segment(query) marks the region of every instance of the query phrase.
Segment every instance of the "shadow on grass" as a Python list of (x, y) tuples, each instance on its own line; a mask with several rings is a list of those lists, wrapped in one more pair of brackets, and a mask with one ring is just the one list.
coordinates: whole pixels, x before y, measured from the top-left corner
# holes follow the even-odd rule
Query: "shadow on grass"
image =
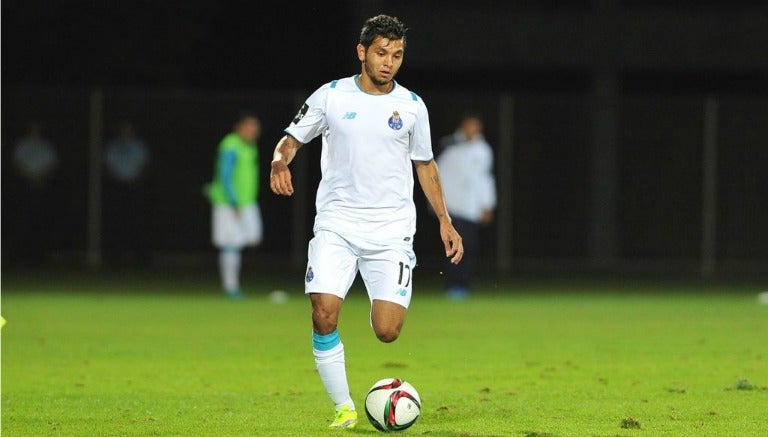
[[(503, 437), (499, 434), (476, 434), (464, 431), (435, 431), (422, 429), (419, 427), (415, 427), (404, 431), (405, 435), (416, 435), (430, 437)], [(398, 433), (383, 433), (371, 428), (355, 428), (351, 430), (346, 430), (345, 434), (366, 435), (371, 435), (400, 434)], [(526, 436), (547, 437), (558, 437), (554, 435), (543, 433), (539, 434), (533, 433), (535, 434), (526, 434)]]
[[(502, 437), (502, 434), (476, 434), (468, 432), (452, 431), (446, 431), (414, 430), (406, 434), (409, 435), (416, 435), (430, 437)], [(362, 429), (356, 429), (351, 432), (355, 434), (375, 434), (379, 435), (384, 434), (393, 434), (391, 433), (382, 433), (374, 430)], [(542, 436), (550, 436), (547, 434), (542, 434)], [(550, 437), (557, 437), (553, 435)]]

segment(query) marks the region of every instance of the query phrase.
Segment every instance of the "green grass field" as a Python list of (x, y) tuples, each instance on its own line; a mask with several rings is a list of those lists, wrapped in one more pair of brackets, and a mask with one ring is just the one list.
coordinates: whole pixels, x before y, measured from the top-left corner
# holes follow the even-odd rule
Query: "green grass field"
[[(393, 344), (379, 344), (368, 325), (368, 301), (357, 283), (342, 312), (340, 330), (347, 352), (347, 368), (353, 395), (361, 410), (363, 393), (374, 381), (386, 377), (405, 377), (419, 390), (423, 403), (422, 417), (403, 435), (444, 436), (768, 436), (768, 306), (756, 303), (759, 286), (705, 285), (643, 282), (521, 281), (483, 284), (470, 301), (454, 302), (443, 299), (436, 286), (419, 284), (401, 338)], [(269, 279), (243, 301), (227, 301), (218, 294), (215, 279), (175, 278), (89, 278), (61, 275), (43, 280), (5, 277), (2, 292), (2, 314), (9, 322), (2, 330), (2, 436), (310, 436), (378, 434), (363, 416), (355, 431), (327, 431), (333, 409), (316, 374), (311, 353), (309, 304), (300, 292), (301, 282), (280, 285)], [(271, 304), (264, 296), (272, 288), (284, 288), (292, 294), (286, 304)]]

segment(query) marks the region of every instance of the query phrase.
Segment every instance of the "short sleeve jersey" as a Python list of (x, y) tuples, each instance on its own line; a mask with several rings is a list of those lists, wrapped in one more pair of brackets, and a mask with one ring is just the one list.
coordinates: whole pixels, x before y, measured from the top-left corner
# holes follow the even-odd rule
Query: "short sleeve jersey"
[(357, 75), (326, 83), (309, 97), (285, 132), (303, 144), (322, 134), (321, 170), (322, 177), (317, 190), (316, 204), (315, 231), (323, 229), (372, 242), (411, 244), (416, 230), (416, 213), (413, 197), (414, 174), (412, 161), (429, 161), (433, 159), (428, 112), (422, 99), (396, 82), (389, 94), (377, 95), (370, 94), (359, 89)]

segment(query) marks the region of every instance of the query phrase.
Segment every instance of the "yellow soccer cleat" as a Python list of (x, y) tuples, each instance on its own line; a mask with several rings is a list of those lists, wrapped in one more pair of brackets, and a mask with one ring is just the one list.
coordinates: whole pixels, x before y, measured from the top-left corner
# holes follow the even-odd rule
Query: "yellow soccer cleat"
[(345, 405), (336, 410), (335, 414), (335, 418), (333, 422), (329, 425), (329, 428), (338, 429), (351, 429), (356, 426), (358, 414), (356, 410), (352, 410), (350, 406)]

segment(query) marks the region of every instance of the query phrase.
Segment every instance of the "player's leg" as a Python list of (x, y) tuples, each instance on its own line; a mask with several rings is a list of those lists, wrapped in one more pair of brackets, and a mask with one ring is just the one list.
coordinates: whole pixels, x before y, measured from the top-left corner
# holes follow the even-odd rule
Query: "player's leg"
[(350, 391), (347, 380), (345, 365), (345, 350), (338, 329), (338, 319), (343, 300), (334, 294), (322, 293), (313, 293), (309, 295), (312, 306), (312, 318), (313, 328), (312, 337), (313, 353), (317, 370), (324, 386), (336, 409), (346, 406), (354, 409), (354, 403), (351, 398)]
[(222, 287), (225, 293), (230, 297), (241, 297), (240, 276), (242, 253), (240, 247), (228, 246), (220, 248), (219, 255), (219, 270)]
[(339, 428), (350, 428), (355, 426), (357, 418), (354, 402), (351, 397), (346, 372), (344, 347), (338, 329), (338, 321), (343, 301), (357, 273), (357, 257), (347, 242), (336, 234), (320, 230), (309, 243), (308, 254), (308, 263), (305, 279), (305, 292), (309, 295), (312, 305), (312, 316), (313, 330), (312, 335), (313, 353), (317, 370), (324, 386), (336, 409), (336, 418), (330, 427)]
[(241, 210), (241, 217), (240, 217), (242, 232), (247, 246), (252, 247), (256, 247), (260, 245), (263, 239), (263, 228), (262, 219), (259, 206), (255, 204), (244, 207)]
[(219, 250), (218, 263), (221, 285), (227, 296), (232, 297), (241, 297), (240, 282), (240, 276), (243, 240), (239, 219), (234, 209), (226, 205), (213, 205), (212, 220), (213, 243)]
[(359, 268), (371, 300), (371, 325), (377, 337), (380, 341), (388, 343), (397, 339), (403, 326), (412, 293), (413, 275), (416, 259), (412, 249), (396, 247), (366, 251), (359, 263)]
[(399, 336), (405, 320), (407, 308), (397, 303), (379, 299), (373, 299), (371, 307), (371, 324), (378, 339), (383, 342), (387, 343), (395, 341)]

